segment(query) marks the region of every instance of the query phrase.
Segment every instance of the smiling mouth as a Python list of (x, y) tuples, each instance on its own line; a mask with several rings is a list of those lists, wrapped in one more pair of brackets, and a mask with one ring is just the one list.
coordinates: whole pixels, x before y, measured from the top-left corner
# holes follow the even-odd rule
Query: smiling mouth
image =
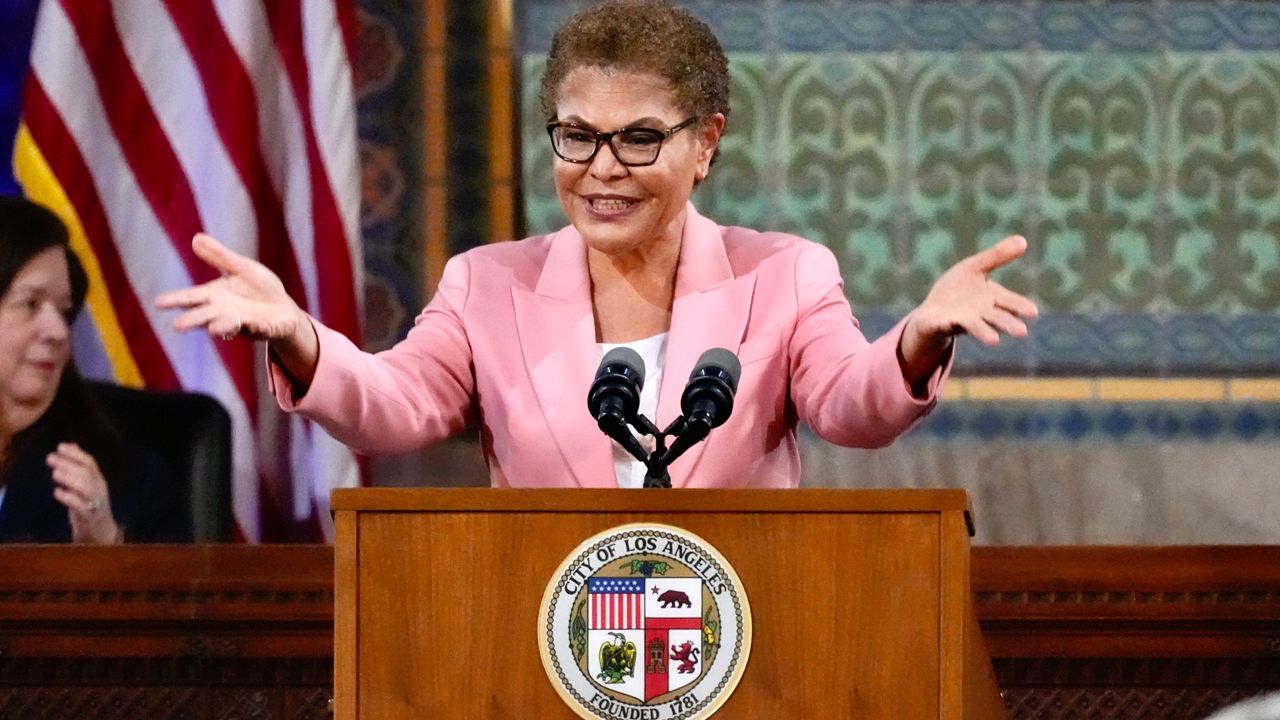
[(603, 198), (587, 198), (588, 203), (592, 209), (600, 211), (617, 211), (629, 209), (637, 204), (637, 201), (632, 200), (611, 198), (607, 199)]

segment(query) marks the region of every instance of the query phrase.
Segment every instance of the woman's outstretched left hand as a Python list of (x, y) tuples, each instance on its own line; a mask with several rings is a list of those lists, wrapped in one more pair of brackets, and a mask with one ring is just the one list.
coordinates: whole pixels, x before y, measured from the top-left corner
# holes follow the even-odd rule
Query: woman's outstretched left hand
[(180, 332), (202, 329), (212, 337), (227, 340), (240, 336), (269, 341), (276, 356), (293, 380), (303, 386), (308, 386), (314, 374), (319, 352), (318, 339), (310, 318), (288, 294), (281, 279), (263, 264), (247, 256), (236, 253), (205, 233), (198, 233), (192, 239), (193, 252), (211, 267), (221, 273), (221, 277), (195, 286), (161, 293), (155, 300), (156, 307), (162, 310), (183, 310), (173, 321), (173, 328)]
[(1031, 300), (1004, 287), (990, 279), (991, 272), (1023, 256), (1028, 243), (1022, 236), (1011, 236), (988, 248), (960, 261), (944, 272), (934, 284), (925, 300), (915, 309), (904, 331), (900, 346), (901, 361), (906, 379), (914, 385), (930, 377), (942, 361), (956, 335), (967, 334), (988, 346), (996, 346), (1002, 334), (1018, 338), (1025, 337), (1028, 332), (1025, 320), (1038, 316), (1038, 308)]
[(47, 456), (46, 461), (52, 471), (55, 498), (67, 508), (72, 532), (72, 541), (77, 543), (100, 544), (115, 544), (123, 541), (122, 534), (111, 510), (107, 483), (94, 458), (74, 443), (60, 443), (55, 450)]

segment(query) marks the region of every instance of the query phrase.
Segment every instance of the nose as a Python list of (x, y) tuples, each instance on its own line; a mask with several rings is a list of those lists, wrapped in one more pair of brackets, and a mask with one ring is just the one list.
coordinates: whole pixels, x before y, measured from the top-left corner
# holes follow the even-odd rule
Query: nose
[(60, 309), (51, 302), (42, 303), (38, 319), (38, 328), (41, 339), (57, 342), (64, 342), (69, 338), (70, 330), (68, 321)]
[(625, 176), (629, 169), (619, 161), (611, 144), (606, 142), (601, 144), (601, 146), (592, 159), (589, 168), (590, 174), (598, 179), (605, 179)]

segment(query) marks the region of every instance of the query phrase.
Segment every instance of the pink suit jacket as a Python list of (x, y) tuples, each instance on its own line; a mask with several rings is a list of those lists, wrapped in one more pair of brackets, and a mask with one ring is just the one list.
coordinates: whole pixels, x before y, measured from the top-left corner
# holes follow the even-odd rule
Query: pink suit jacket
[[(278, 367), (270, 367), (272, 388), (282, 408), (314, 418), (337, 439), (366, 454), (404, 452), (442, 439), (477, 421), (494, 487), (617, 487), (610, 444), (586, 409), (586, 396), (599, 363), (585, 245), (574, 227), (551, 234), (477, 248), (450, 259), (436, 294), (403, 342), (375, 356), (362, 352), (341, 335), (316, 323), (321, 349), (313, 383), (302, 398), (294, 399), (289, 381)], [(674, 487), (794, 487), (802, 476), (795, 435), (799, 419), (828, 441), (847, 446), (886, 446), (933, 406), (949, 369), (950, 359), (931, 377), (925, 398), (912, 397), (895, 354), (906, 319), (873, 344), (864, 339), (845, 299), (835, 258), (826, 248), (794, 236), (716, 225), (688, 205), (656, 422), (662, 428), (680, 413), (680, 395), (699, 355), (712, 346), (737, 352), (743, 370), (730, 419), (670, 465)]]

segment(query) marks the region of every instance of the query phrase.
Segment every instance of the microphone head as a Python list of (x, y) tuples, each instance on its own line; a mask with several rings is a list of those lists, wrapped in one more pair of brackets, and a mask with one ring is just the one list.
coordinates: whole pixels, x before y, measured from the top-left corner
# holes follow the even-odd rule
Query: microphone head
[(643, 359), (632, 348), (618, 347), (606, 353), (599, 366), (588, 395), (588, 409), (599, 422), (603, 416), (615, 416), (628, 422), (634, 421), (638, 412), (640, 393), (643, 387), (645, 372)]
[(724, 348), (713, 348), (704, 352), (699, 358), (690, 377), (690, 382), (700, 376), (709, 374), (709, 371), (718, 371), (714, 373), (720, 375), (730, 386), (732, 391), (736, 392), (736, 388), (741, 372), (741, 364), (736, 354)]
[(701, 355), (692, 373), (681, 399), (681, 407), (687, 421), (707, 422), (711, 428), (718, 427), (726, 421), (732, 412), (734, 396), (741, 371), (740, 361), (735, 354), (725, 348), (712, 348)]
[(605, 354), (598, 368), (596, 376), (598, 379), (607, 372), (623, 372), (635, 378), (635, 382), (638, 388), (643, 388), (645, 376), (645, 366), (642, 357), (635, 351), (628, 347), (616, 347)]

